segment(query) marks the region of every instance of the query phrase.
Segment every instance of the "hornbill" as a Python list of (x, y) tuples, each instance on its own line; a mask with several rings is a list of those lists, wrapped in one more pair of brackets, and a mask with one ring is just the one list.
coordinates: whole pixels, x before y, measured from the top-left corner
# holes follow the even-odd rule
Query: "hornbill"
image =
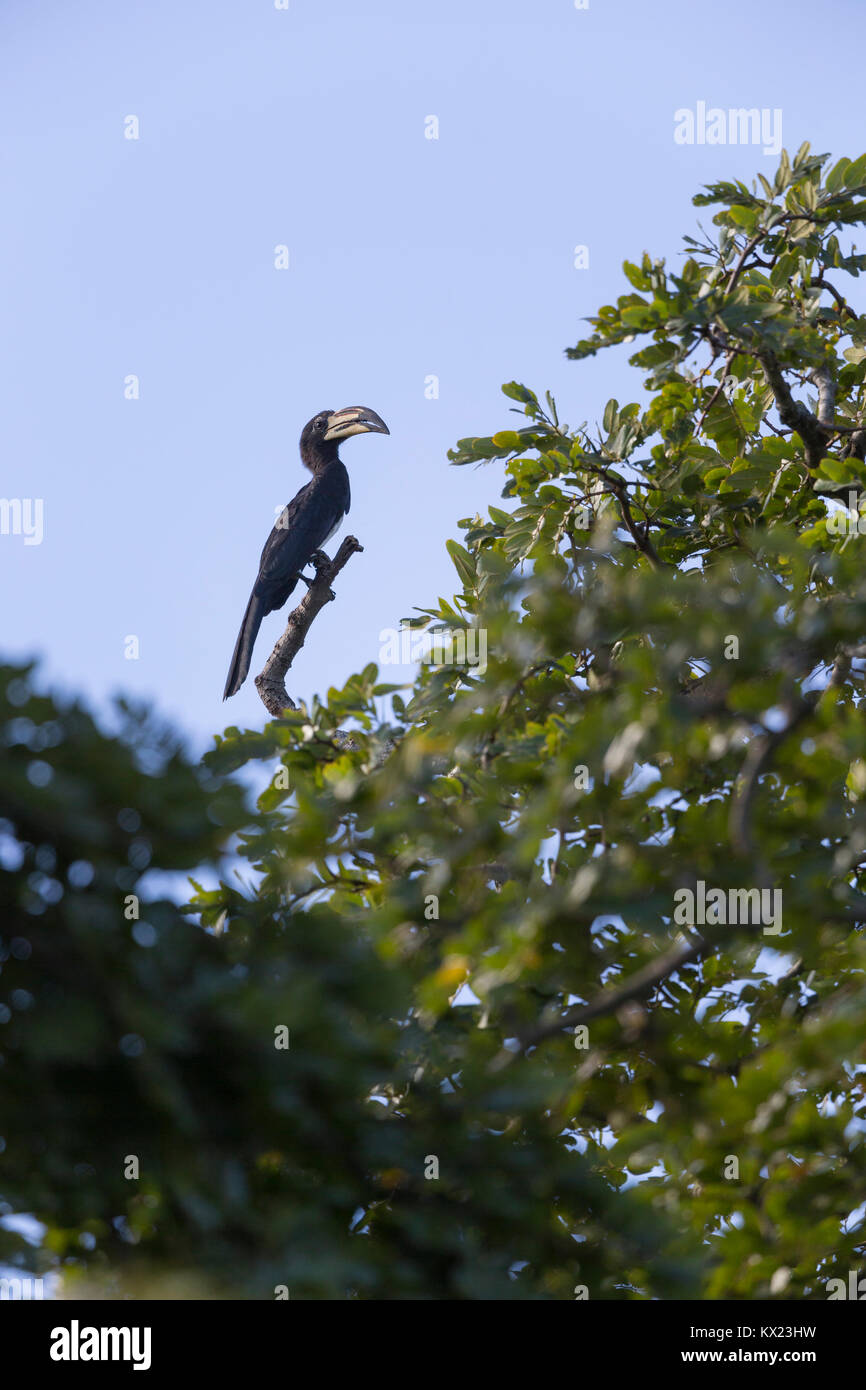
[(338, 441), (363, 432), (389, 433), (388, 427), (375, 411), (365, 407), (350, 407), (335, 411), (321, 411), (306, 424), (300, 437), (300, 459), (314, 476), (282, 511), (263, 548), (257, 576), (239, 632), (223, 696), (227, 699), (239, 690), (248, 673), (254, 644), (264, 615), (283, 607), (300, 577), (309, 585), (313, 582), (301, 570), (315, 559), (321, 546), (333, 535), (350, 509), (349, 476), (338, 454)]

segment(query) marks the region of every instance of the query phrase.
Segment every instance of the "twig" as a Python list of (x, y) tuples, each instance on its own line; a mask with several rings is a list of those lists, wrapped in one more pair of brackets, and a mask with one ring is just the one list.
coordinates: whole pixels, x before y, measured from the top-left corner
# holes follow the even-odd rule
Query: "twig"
[(755, 235), (744, 245), (739, 258), (732, 271), (725, 289), (725, 294), (730, 294), (737, 281), (749, 255), (767, 234), (765, 228), (760, 227)]
[(500, 1070), (525, 1049), (567, 1028), (572, 1028), (617, 1011), (623, 1004), (649, 994), (664, 980), (686, 964), (701, 959), (713, 946), (702, 937), (685, 943), (680, 943), (636, 972), (620, 988), (604, 990), (588, 1003), (575, 1006), (556, 1018), (540, 1023), (519, 1038), (519, 1050), (513, 1052), (506, 1048), (491, 1061), (491, 1070)]
[(637, 523), (631, 511), (630, 500), (618, 483), (610, 479), (608, 485), (619, 503), (625, 525), (634, 542), (637, 549), (646, 556), (653, 568), (661, 569), (666, 562), (662, 562), (656, 552), (649, 535), (650, 527), (648, 518), (642, 526)]
[(847, 316), (856, 321), (858, 316), (850, 307), (840, 292), (829, 282), (822, 276), (814, 277), (811, 281), (811, 286), (818, 286), (828, 291), (834, 299), (839, 309), (840, 315)]
[(695, 428), (695, 434), (699, 433), (710, 410), (722, 392), (730, 371), (731, 366), (736, 355), (736, 351), (732, 349), (727, 352), (723, 372), (716, 388), (703, 410)]

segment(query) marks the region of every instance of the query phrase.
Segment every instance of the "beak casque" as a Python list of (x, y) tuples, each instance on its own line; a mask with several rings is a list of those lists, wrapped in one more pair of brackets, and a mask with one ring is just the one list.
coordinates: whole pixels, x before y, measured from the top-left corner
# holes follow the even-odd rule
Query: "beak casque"
[(332, 413), (328, 418), (328, 425), (324, 438), (327, 442), (344, 439), (356, 434), (367, 432), (391, 433), (386, 424), (376, 412), (366, 407), (347, 407)]

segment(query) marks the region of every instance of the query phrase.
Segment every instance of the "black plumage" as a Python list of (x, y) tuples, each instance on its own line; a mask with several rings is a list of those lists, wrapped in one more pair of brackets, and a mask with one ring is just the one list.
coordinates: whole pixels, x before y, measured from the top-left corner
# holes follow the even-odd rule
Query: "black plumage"
[(310, 583), (302, 571), (337, 529), (350, 508), (351, 497), (348, 473), (339, 457), (338, 447), (341, 440), (362, 432), (390, 433), (376, 412), (364, 407), (350, 407), (336, 412), (321, 411), (304, 427), (300, 442), (301, 460), (314, 476), (282, 511), (263, 548), (258, 573), (239, 632), (223, 696), (225, 700), (239, 690), (249, 671), (254, 643), (264, 616), (283, 607), (301, 578)]

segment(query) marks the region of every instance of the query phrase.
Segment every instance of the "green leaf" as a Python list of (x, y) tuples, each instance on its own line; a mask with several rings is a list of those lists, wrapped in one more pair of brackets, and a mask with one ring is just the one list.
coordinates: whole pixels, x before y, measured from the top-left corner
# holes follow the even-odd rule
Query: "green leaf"
[(455, 564), (455, 568), (461, 579), (468, 589), (474, 588), (475, 582), (475, 563), (469, 552), (456, 541), (445, 541), (445, 547)]
[(504, 395), (528, 405), (538, 405), (537, 397), (527, 388), (521, 384), (516, 382), (511, 382), (502, 385), (501, 389)]
[(521, 436), (515, 431), (511, 430), (506, 430), (499, 432), (493, 436), (493, 442), (498, 449), (508, 451), (517, 450), (521, 448), (522, 442)]
[(854, 188), (866, 182), (866, 154), (860, 156), (857, 160), (849, 164), (844, 173), (843, 182), (846, 188)]
[(851, 165), (851, 160), (846, 157), (842, 157), (833, 167), (827, 175), (825, 182), (826, 189), (830, 192), (834, 192), (838, 189), (844, 186), (846, 174)]

